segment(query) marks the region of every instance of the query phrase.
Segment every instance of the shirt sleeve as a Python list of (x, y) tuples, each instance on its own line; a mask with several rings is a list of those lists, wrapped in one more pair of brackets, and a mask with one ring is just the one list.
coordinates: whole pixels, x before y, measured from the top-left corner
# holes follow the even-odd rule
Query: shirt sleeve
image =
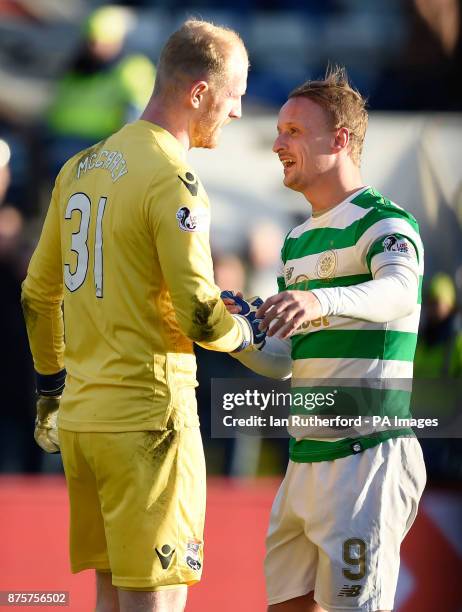
[(244, 328), (227, 311), (220, 297), (220, 290), (214, 281), (213, 266), (209, 242), (210, 212), (209, 202), (202, 187), (191, 179), (192, 173), (185, 173), (190, 186), (188, 189), (184, 179), (172, 174), (153, 190), (148, 199), (148, 221), (153, 234), (162, 273), (169, 291), (179, 327), (186, 336), (207, 349), (228, 352), (235, 350), (245, 341)]
[(375, 275), (373, 280), (351, 286), (311, 290), (320, 302), (323, 316), (344, 316), (374, 322), (384, 323), (409, 315), (417, 305), (418, 283), (416, 275), (407, 265), (390, 264), (381, 267)]
[(385, 265), (395, 264), (405, 266), (412, 270), (419, 278), (423, 273), (423, 246), (420, 236), (417, 222), (411, 215), (402, 209), (398, 207), (389, 210), (381, 210), (373, 211), (363, 219), (358, 230), (359, 235), (356, 244), (356, 254), (362, 265), (366, 267), (369, 271), (374, 276), (381, 267)]
[(59, 211), (59, 191), (58, 176), (53, 192), (39, 242), (31, 259), (26, 278), (23, 283), (21, 300), (28, 334), (30, 347), (36, 372), (42, 375), (56, 374), (64, 368), (64, 331), (62, 305), (63, 297), (63, 274), (61, 250)]
[(261, 350), (256, 349), (252, 347), (244, 351), (237, 353), (231, 355), (248, 368), (256, 373), (269, 378), (286, 380), (292, 376), (291, 344), (289, 340), (283, 340), (275, 336), (266, 338), (265, 344)]

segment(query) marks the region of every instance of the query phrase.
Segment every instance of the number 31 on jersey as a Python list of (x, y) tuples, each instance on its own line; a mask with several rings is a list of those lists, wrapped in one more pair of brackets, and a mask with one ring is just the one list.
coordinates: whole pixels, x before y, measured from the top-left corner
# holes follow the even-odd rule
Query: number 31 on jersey
[[(70, 220), (76, 210), (80, 213), (80, 222), (78, 231), (72, 234), (71, 245), (71, 251), (75, 252), (77, 256), (77, 264), (74, 272), (71, 272), (71, 268), (69, 264), (64, 264), (64, 282), (69, 291), (73, 292), (79, 289), (86, 279), (89, 260), (88, 239), (91, 211), (91, 199), (84, 193), (75, 193), (70, 198), (67, 205), (65, 213), (65, 219)], [(94, 280), (96, 296), (102, 299), (103, 295), (103, 243), (102, 224), (107, 197), (103, 196), (99, 200), (97, 208), (97, 213), (95, 233), (94, 260)]]

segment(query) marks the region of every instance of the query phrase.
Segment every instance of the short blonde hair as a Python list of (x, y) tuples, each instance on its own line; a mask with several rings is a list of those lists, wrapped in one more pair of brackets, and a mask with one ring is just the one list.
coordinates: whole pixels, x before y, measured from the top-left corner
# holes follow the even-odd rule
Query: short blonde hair
[(350, 85), (346, 69), (342, 67), (335, 66), (328, 68), (324, 79), (308, 81), (291, 91), (288, 98), (301, 97), (309, 98), (323, 108), (329, 116), (333, 129), (344, 127), (349, 130), (350, 136), (349, 153), (354, 163), (359, 167), (368, 120), (368, 114), (366, 108), (366, 101), (357, 90)]
[(217, 26), (210, 22), (193, 19), (188, 19), (179, 29), (170, 36), (162, 50), (157, 69), (156, 83), (154, 93), (160, 93), (167, 83), (186, 78), (194, 80), (203, 79), (218, 82), (222, 81), (226, 73), (227, 60), (232, 49), (238, 47), (247, 55), (245, 45), (238, 33), (227, 27)]

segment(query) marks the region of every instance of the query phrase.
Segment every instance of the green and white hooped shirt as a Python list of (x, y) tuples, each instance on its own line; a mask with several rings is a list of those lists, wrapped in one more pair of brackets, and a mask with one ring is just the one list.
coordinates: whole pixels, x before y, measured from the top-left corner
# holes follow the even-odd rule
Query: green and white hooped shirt
[[(412, 215), (368, 186), (337, 206), (317, 216), (313, 216), (287, 234), (281, 253), (282, 266), (278, 281), (279, 291), (299, 289), (306, 290), (357, 285), (372, 280), (376, 272), (385, 265), (403, 262), (419, 276), (419, 290), (414, 309), (409, 315), (386, 323), (378, 323), (342, 316), (329, 316), (305, 323), (291, 336), (292, 376), (292, 393), (312, 391), (313, 380), (324, 394), (335, 391), (340, 412), (349, 411), (344, 402), (353, 401), (357, 409), (357, 400), (367, 404), (371, 413), (389, 417), (392, 423), (399, 423), (396, 428), (387, 427), (382, 432), (367, 426), (354, 435), (330, 441), (310, 438), (310, 430), (291, 429), (290, 456), (292, 460), (304, 462), (331, 460), (354, 454), (390, 438), (413, 435), (412, 429), (400, 426), (399, 419), (409, 418), (410, 389), (420, 312), (423, 265), (423, 247), (417, 222)], [(335, 408), (313, 406), (309, 411), (310, 415), (335, 414)], [(291, 414), (307, 415), (306, 407), (292, 406)]]

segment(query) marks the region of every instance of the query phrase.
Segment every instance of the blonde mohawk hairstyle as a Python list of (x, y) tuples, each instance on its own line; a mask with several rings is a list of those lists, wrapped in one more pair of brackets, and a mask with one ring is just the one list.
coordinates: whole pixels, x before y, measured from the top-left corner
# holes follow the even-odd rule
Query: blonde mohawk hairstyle
[(345, 67), (337, 66), (328, 66), (323, 80), (307, 81), (290, 92), (288, 98), (301, 97), (309, 98), (323, 108), (329, 116), (333, 129), (344, 127), (349, 130), (350, 138), (349, 153), (354, 163), (359, 167), (365, 135), (368, 123), (368, 114), (366, 108), (366, 101), (358, 91), (350, 85)]

